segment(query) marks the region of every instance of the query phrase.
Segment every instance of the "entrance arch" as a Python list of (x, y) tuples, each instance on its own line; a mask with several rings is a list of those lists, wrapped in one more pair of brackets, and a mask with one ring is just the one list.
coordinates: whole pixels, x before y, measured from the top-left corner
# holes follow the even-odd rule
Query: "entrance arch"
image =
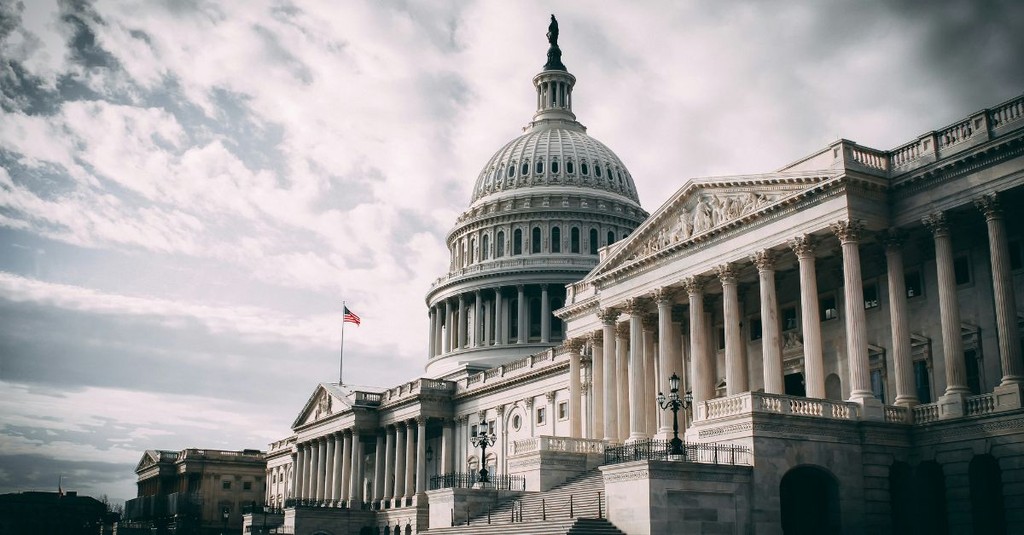
[(784, 535), (820, 535), (840, 533), (839, 485), (833, 474), (826, 469), (815, 466), (800, 466), (787, 471), (780, 484), (780, 503), (783, 531)]
[(997, 459), (990, 454), (976, 455), (969, 464), (969, 477), (973, 527), (976, 534), (982, 533), (996, 535), (1003, 535), (1007, 532), (1005, 519), (1004, 502), (1000, 467)]

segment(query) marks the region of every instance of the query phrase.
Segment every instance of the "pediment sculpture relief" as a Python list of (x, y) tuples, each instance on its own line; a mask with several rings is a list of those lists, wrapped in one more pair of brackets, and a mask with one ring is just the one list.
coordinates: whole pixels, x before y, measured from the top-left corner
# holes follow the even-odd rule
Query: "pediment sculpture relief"
[(633, 260), (642, 258), (659, 251), (673, 244), (686, 241), (728, 222), (745, 216), (777, 202), (790, 192), (771, 193), (753, 192), (719, 193), (698, 192), (691, 199), (687, 206), (681, 209), (675, 218), (668, 221), (666, 225), (652, 234), (628, 259)]
[(314, 419), (319, 419), (322, 417), (326, 417), (332, 413), (332, 397), (327, 392), (323, 392), (318, 402), (315, 410)]

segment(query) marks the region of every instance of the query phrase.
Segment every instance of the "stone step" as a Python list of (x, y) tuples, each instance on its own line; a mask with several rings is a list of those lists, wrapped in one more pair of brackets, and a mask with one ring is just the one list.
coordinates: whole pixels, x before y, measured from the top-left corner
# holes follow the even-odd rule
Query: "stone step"
[(460, 534), (488, 535), (625, 535), (608, 521), (603, 519), (575, 519), (568, 520), (541, 522), (522, 522), (502, 524), (471, 523), (466, 525), (438, 528), (432, 528), (426, 532), (431, 535)]

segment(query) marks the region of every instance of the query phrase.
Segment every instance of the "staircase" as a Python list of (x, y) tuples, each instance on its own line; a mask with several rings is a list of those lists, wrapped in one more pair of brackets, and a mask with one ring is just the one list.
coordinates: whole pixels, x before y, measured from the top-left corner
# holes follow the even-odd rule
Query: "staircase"
[(529, 492), (517, 498), (503, 502), (490, 511), (489, 517), (485, 514), (470, 518), (468, 524), (463, 518), (462, 524), (453, 527), (431, 528), (428, 535), (472, 533), (476, 535), (524, 534), (537, 535), (624, 535), (604, 518), (605, 502), (603, 477), (599, 470), (593, 469), (545, 492)]

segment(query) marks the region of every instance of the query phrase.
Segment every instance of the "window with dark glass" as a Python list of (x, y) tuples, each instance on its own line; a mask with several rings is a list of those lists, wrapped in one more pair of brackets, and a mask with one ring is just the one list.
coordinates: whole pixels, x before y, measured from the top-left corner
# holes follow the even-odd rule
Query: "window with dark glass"
[(784, 331), (792, 330), (797, 328), (799, 324), (797, 309), (795, 306), (786, 306), (788, 307), (783, 307), (781, 311), (782, 325)]
[(550, 235), (551, 240), (550, 247), (551, 252), (555, 253), (559, 253), (561, 249), (560, 227), (555, 226), (551, 228)]
[(507, 174), (509, 178), (514, 177), (515, 175), (515, 169), (514, 165), (509, 165), (507, 170)]
[(564, 420), (568, 419), (568, 403), (564, 401), (558, 403), (558, 416), (559, 420)]
[(481, 259), (486, 261), (489, 257), (489, 235), (485, 234), (482, 239)]
[(967, 385), (973, 395), (977, 395), (981, 394), (981, 390), (979, 364), (976, 350), (972, 349), (964, 350), (964, 356), (966, 368), (966, 379)]
[(879, 307), (879, 294), (877, 282), (870, 281), (872, 282), (865, 282), (863, 286), (864, 304), (864, 309), (873, 309)]
[(923, 295), (923, 281), (920, 272), (916, 270), (905, 272), (905, 280), (906, 294), (908, 298), (917, 297)]
[(551, 162), (551, 173), (556, 175), (559, 171), (559, 165), (557, 160)]
[(531, 252), (535, 254), (541, 252), (541, 229), (538, 227), (533, 227), (531, 235), (531, 245), (530, 243)]
[(599, 246), (598, 239), (598, 231), (595, 229), (591, 229), (589, 233), (589, 244), (590, 254), (597, 255)]
[(966, 254), (962, 254), (955, 257), (953, 262), (955, 280), (957, 285), (963, 285), (970, 284), (971, 280), (971, 274), (969, 256)]
[(567, 162), (566, 163), (566, 169), (568, 174), (573, 174), (574, 172), (574, 165), (572, 161), (571, 160)]
[(884, 403), (885, 401), (885, 389), (883, 373), (881, 369), (872, 369), (870, 372), (870, 379), (872, 392), (876, 398)]
[(541, 336), (541, 324), (542, 320), (541, 313), (541, 303), (540, 299), (529, 299), (529, 337), (538, 338)]
[(546, 418), (546, 412), (545, 407), (538, 407), (536, 411), (536, 422), (539, 426), (545, 424)]
[(571, 253), (580, 253), (580, 232), (578, 228), (574, 227), (571, 230)]
[(528, 162), (524, 162), (521, 166), (521, 175), (526, 176), (529, 172), (529, 164)]
[(595, 175), (599, 178), (600, 178), (602, 174), (601, 167), (599, 164), (597, 165), (595, 165)]
[(760, 340), (762, 337), (762, 323), (760, 317), (755, 317), (750, 319), (749, 323), (750, 339), (752, 341)]
[(544, 166), (544, 164), (542, 160), (538, 160), (535, 164), (535, 174), (539, 174), (537, 175), (543, 174)]
[(496, 252), (495, 256), (499, 258), (504, 256), (505, 252), (505, 236), (503, 231), (499, 231), (497, 235), (496, 244)]
[(581, 173), (584, 175), (588, 175), (589, 170), (588, 167), (587, 163), (584, 161), (585, 162), (581, 162)]
[(928, 367), (927, 362), (923, 360), (914, 361), (914, 369), (915, 385), (918, 399), (922, 404), (931, 402), (930, 385), (930, 371)]
[(837, 300), (835, 295), (828, 295), (819, 297), (820, 321), (827, 321), (839, 318), (839, 314), (837, 306)]
[(513, 242), (513, 246), (512, 255), (522, 255), (522, 241), (523, 241), (521, 228), (514, 231)]
[(614, 243), (615, 241), (615, 236), (613, 231), (608, 231), (606, 245), (610, 245)]

